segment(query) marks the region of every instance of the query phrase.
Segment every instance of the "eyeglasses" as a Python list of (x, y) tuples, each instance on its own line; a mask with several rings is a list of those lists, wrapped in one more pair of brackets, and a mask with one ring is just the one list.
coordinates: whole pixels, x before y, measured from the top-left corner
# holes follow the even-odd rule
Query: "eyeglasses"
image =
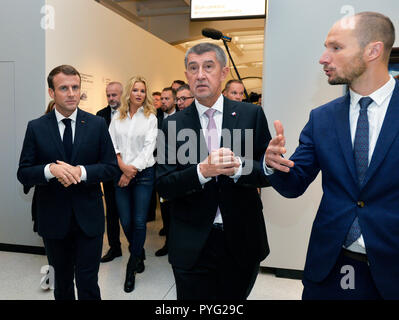
[(183, 97), (185, 96), (181, 97), (180, 97), (176, 99), (177, 101), (182, 100), (180, 101), (184, 102), (188, 99), (190, 99), (195, 98), (193, 96), (189, 97)]

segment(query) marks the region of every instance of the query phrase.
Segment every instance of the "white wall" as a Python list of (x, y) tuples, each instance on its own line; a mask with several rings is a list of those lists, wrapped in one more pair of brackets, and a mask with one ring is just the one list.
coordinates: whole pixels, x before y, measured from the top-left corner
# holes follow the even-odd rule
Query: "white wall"
[(27, 122), (42, 113), (45, 107), (45, 99), (43, 93), (43, 89), (45, 81), (44, 69), (45, 63), (45, 33), (41, 26), (41, 9), (44, 4), (44, 0), (2, 0), (0, 14), (0, 115), (0, 178), (0, 244), (41, 245), (41, 240), (32, 230), (32, 226), (30, 209), (31, 205), (31, 195), (24, 195), (22, 185), (17, 181), (16, 174)]
[(160, 91), (165, 87), (170, 85), (175, 78), (185, 80), (184, 71), (184, 53), (175, 48), (101, 5), (92, 0), (46, 0), (47, 4), (55, 8), (55, 30), (48, 29), (46, 33), (46, 74), (59, 64), (72, 64), (80, 73), (91, 75), (93, 83), (88, 85), (83, 81), (82, 86), (83, 92), (88, 87), (88, 100), (80, 102), (82, 109), (93, 113), (106, 105), (105, 89), (106, 81), (113, 80), (120, 81), (125, 85), (128, 79), (135, 75), (143, 75), (147, 80), (151, 91)]
[[(92, 0), (2, 0), (0, 14), (0, 36), (1, 40), (0, 61), (0, 134), (1, 138), (0, 175), (0, 244), (35, 246), (43, 246), (41, 238), (32, 231), (31, 208), (32, 189), (28, 195), (24, 195), (22, 186), (15, 178), (27, 122), (42, 115), (48, 101), (46, 78), (51, 69), (60, 64), (72, 64), (83, 74), (90, 75), (89, 99), (81, 104), (82, 108), (93, 113), (106, 105), (105, 88), (105, 81), (118, 80), (124, 83), (132, 76), (139, 74), (147, 78), (151, 91), (160, 90), (164, 87), (169, 86), (174, 79), (184, 79), (184, 53), (120, 17)], [(83, 83), (84, 88), (88, 87), (87, 83)]]
[[(343, 86), (330, 86), (318, 62), (324, 48), (324, 42), (327, 34), (333, 23), (348, 13), (347, 11), (341, 13), (341, 9), (350, 6), (357, 12), (366, 11), (375, 11), (383, 13), (391, 18), (397, 30), (399, 30), (399, 0), (325, 0), (321, 1), (307, 0), (269, 0), (268, 7), (268, 14), (265, 26), (265, 42), (263, 80), (263, 95), (264, 107), (272, 136), (276, 135), (273, 125), (274, 120), (281, 120), (284, 126), (287, 143), (287, 156), (291, 155), (297, 146), (300, 132), (308, 120), (310, 110), (343, 94)], [(303, 270), (311, 227), (322, 195), (320, 174), (303, 196), (297, 199), (285, 199), (271, 188), (262, 189), (262, 197), (271, 253), (261, 265), (286, 269)]]

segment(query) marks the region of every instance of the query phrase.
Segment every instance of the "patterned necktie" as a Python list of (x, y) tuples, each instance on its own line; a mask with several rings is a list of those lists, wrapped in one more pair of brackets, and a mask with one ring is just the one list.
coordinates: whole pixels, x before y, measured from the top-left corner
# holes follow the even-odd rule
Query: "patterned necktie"
[(61, 121), (64, 123), (65, 127), (64, 133), (63, 136), (63, 142), (64, 148), (68, 164), (71, 160), (72, 152), (72, 136), (71, 119), (65, 118)]
[[(369, 149), (369, 123), (367, 113), (367, 107), (374, 101), (369, 97), (364, 97), (359, 100), (360, 110), (356, 130), (354, 144), (354, 154), (358, 178), (359, 186), (362, 186), (363, 181), (368, 167)], [(360, 237), (361, 231), (357, 215), (347, 235), (344, 246), (348, 247)]]
[(209, 153), (212, 153), (210, 152), (219, 148), (219, 140), (215, 121), (213, 116), (216, 110), (214, 109), (209, 108), (205, 113), (205, 114), (209, 119), (207, 130), (206, 139), (207, 137), (207, 144)]

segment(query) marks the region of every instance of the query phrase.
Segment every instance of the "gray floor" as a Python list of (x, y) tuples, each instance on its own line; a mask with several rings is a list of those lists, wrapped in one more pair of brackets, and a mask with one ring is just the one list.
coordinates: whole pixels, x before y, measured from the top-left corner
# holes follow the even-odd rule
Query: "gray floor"
[[(148, 223), (147, 238), (145, 245), (146, 252), (145, 269), (144, 273), (136, 275), (136, 286), (134, 292), (126, 294), (123, 290), (123, 285), (126, 265), (128, 260), (127, 245), (123, 235), (121, 235), (123, 256), (100, 266), (99, 283), (101, 290), (102, 299), (109, 300), (176, 300), (176, 295), (174, 278), (166, 256), (157, 258), (154, 253), (163, 245), (165, 238), (158, 235), (162, 223), (158, 217), (156, 221)], [(0, 300), (53, 300), (53, 294), (51, 290), (46, 291), (40, 288), (40, 281), (43, 276), (40, 272), (42, 266), (48, 264), (45, 256), (18, 253), (0, 252)], [(296, 300), (300, 299), (303, 287), (301, 281), (281, 278), (277, 278), (272, 274), (261, 272), (249, 297), (250, 300)], [(106, 252), (108, 248), (105, 236), (103, 252)]]

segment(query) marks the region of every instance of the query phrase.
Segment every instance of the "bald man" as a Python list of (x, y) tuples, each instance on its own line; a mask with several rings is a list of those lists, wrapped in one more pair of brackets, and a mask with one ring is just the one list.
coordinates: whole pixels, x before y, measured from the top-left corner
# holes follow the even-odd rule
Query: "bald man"
[[(106, 211), (107, 233), (108, 241), (110, 248), (106, 254), (101, 259), (102, 264), (113, 260), (113, 259), (122, 255), (120, 239), (120, 233), (119, 218), (116, 205), (115, 196), (115, 190), (113, 181), (108, 181), (103, 183), (105, 201), (106, 203)], [(108, 106), (98, 111), (96, 115), (104, 118), (108, 126), (108, 128), (113, 117), (121, 103), (121, 98), (123, 91), (123, 85), (119, 82), (110, 82), (106, 87), (106, 95), (108, 103)]]
[(363, 12), (336, 22), (327, 35), (324, 52), (319, 61), (331, 85), (347, 84), (350, 90), (346, 95), (311, 111), (309, 120), (299, 138), (300, 144), (289, 160), (281, 156), (286, 152), (283, 124), (279, 121), (275, 121), (276, 137), (269, 143), (265, 158), (266, 171), (270, 183), (280, 194), (288, 198), (300, 197), (321, 170), (323, 195), (313, 226), (308, 248), (303, 280), (303, 299), (399, 299), (399, 232), (399, 169), (399, 84), (388, 72), (388, 62), (395, 39), (394, 27), (389, 17), (373, 12)]

